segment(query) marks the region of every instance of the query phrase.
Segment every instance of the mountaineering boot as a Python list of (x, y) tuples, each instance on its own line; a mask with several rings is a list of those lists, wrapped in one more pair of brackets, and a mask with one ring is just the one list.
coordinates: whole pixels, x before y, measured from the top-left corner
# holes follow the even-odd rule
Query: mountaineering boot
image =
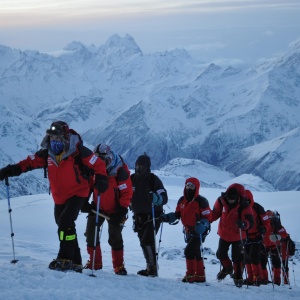
[(123, 249), (121, 250), (111, 250), (112, 256), (112, 261), (115, 274), (120, 275), (127, 275), (127, 271), (124, 266), (124, 251)]
[(137, 272), (138, 275), (144, 276), (148, 276), (148, 269), (146, 266), (146, 269), (143, 269)]
[[(102, 269), (102, 254), (100, 246), (100, 244), (96, 246), (95, 251), (95, 257), (94, 266), (94, 270), (98, 270)], [(87, 246), (87, 253), (89, 254), (90, 258), (87, 262), (84, 268), (86, 269), (90, 269), (92, 270), (93, 259), (94, 251), (94, 247)]]
[(50, 268), (48, 269), (59, 271), (68, 271), (73, 270), (72, 267), (72, 262), (71, 260), (56, 258), (58, 259), (55, 259), (51, 262), (50, 263), (48, 267)]
[(157, 274), (157, 266), (155, 265), (147, 265), (146, 269), (141, 270), (137, 272), (137, 274), (143, 276), (155, 277), (159, 276)]
[(157, 269), (156, 258), (155, 245), (143, 245), (142, 248), (144, 256), (146, 260), (147, 265), (146, 269), (141, 270), (137, 272), (138, 275), (145, 276), (157, 277), (158, 275)]
[(195, 272), (194, 282), (204, 282), (206, 281), (205, 272), (204, 264), (203, 259), (199, 259), (201, 260), (194, 260), (194, 264)]
[(195, 279), (195, 258), (194, 260), (188, 259), (186, 259), (186, 275), (183, 277), (182, 282), (184, 282), (193, 283)]
[(232, 263), (230, 259), (228, 258), (226, 259), (221, 261), (221, 264), (223, 268), (222, 269), (217, 275), (217, 280), (221, 280), (226, 279), (224, 278), (228, 275), (231, 275), (233, 271)]

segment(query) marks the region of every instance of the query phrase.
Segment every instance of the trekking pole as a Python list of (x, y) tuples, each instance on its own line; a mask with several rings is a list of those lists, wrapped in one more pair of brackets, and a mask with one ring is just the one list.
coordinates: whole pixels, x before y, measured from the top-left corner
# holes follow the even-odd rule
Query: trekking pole
[(161, 224), (161, 228), (160, 232), (159, 241), (157, 252), (157, 262), (158, 260), (160, 247), (162, 234), (163, 228), (163, 221)]
[[(262, 245), (264, 249), (264, 252), (262, 253), (265, 253), (267, 257), (267, 263), (270, 276), (273, 288), (274, 290), (274, 285), (273, 276), (270, 265), (269, 258), (269, 252), (266, 247), (264, 243), (262, 242)], [(264, 241), (265, 236), (262, 233), (262, 241)]]
[(295, 276), (294, 267), (294, 262), (292, 258), (291, 260), (292, 266), (294, 281), (294, 285), (296, 286)]
[[(248, 276), (247, 271), (245, 266), (246, 262), (246, 254), (244, 245), (242, 237), (242, 231), (240, 227), (239, 230), (239, 231), (242, 248), (243, 260), (243, 268), (244, 270), (242, 271), (242, 275), (245, 271), (245, 277), (248, 278)], [(248, 288), (248, 279), (247, 281), (247, 290)]]
[(16, 260), (15, 257), (14, 240), (14, 236), (12, 224), (12, 219), (11, 214), (12, 210), (10, 204), (10, 199), (9, 186), (8, 177), (5, 177), (5, 182), (7, 194), (8, 205), (8, 209), (10, 220), (11, 235), (12, 241), (13, 256), (13, 260), (10, 262), (14, 264), (18, 262), (17, 258)]
[(152, 216), (153, 224), (154, 240), (154, 244), (156, 255), (156, 262), (157, 274), (157, 278), (158, 276), (158, 268), (159, 270), (158, 263), (158, 254), (156, 246), (156, 229), (155, 216), (154, 205), (152, 202)]
[[(279, 248), (276, 242), (275, 243), (275, 244), (279, 258), (280, 258), (281, 268), (281, 269), (283, 273), (282, 284), (284, 287), (284, 279), (286, 279), (289, 284), (289, 289), (292, 289), (290, 283), (289, 279), (287, 277), (286, 271), (283, 264), (282, 257), (280, 253)], [(279, 241), (277, 237), (277, 235), (275, 235), (276, 239), (276, 241)]]
[(269, 271), (269, 273), (270, 275), (273, 288), (274, 290), (274, 282), (273, 275), (271, 269), (269, 260), (269, 256), (267, 252), (266, 251), (267, 255), (267, 263)]
[(204, 250), (202, 243), (202, 233), (200, 233), (200, 249), (201, 255), (203, 262), (203, 264), (204, 276), (206, 282), (206, 278), (205, 265)]
[(288, 260), (289, 256), (288, 245), (288, 241), (287, 243), (286, 254), (286, 258), (285, 263), (282, 268), (284, 271), (285, 280), (287, 281), (289, 285), (289, 289), (291, 289), (291, 285), (288, 275), (287, 270), (288, 272)]
[[(98, 223), (99, 215), (97, 214), (96, 213), (95, 228), (94, 242), (93, 249), (93, 254), (92, 269), (92, 274), (90, 274), (91, 277), (95, 277), (97, 276), (93, 274), (94, 273), (95, 257), (96, 249), (96, 245), (98, 230)], [(100, 192), (98, 192), (97, 203), (97, 212), (99, 211), (100, 205)]]

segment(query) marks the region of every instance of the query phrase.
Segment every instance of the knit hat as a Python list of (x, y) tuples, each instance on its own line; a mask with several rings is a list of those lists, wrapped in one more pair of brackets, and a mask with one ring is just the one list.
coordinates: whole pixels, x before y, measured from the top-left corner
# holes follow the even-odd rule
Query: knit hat
[(151, 166), (151, 160), (149, 156), (145, 153), (142, 155), (140, 155), (137, 159), (135, 164), (138, 165), (146, 166), (149, 170)]
[(139, 156), (136, 161), (135, 166), (135, 174), (139, 175), (138, 176), (142, 175), (143, 176), (147, 175), (150, 173), (151, 161), (149, 156), (145, 153), (144, 154)]

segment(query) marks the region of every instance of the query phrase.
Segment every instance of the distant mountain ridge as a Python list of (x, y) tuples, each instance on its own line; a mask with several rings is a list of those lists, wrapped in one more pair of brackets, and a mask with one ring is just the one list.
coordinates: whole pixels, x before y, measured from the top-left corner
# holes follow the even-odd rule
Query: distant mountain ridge
[[(220, 65), (195, 60), (183, 48), (145, 55), (130, 35), (122, 37), (114, 35), (99, 47), (85, 45), (79, 42), (71, 42), (61, 52), (54, 55), (31, 51), (21, 51), (0, 45), (0, 144), (1, 166), (18, 161), (37, 149), (46, 129), (54, 119), (63, 119), (81, 134), (86, 144), (91, 147), (99, 143), (108, 143), (121, 154), (132, 169), (137, 156), (145, 152), (151, 156), (153, 169), (163, 168), (172, 159), (179, 158), (199, 160), (228, 171), (237, 176), (246, 173), (255, 175), (272, 184), (276, 190), (300, 190), (299, 132), (300, 122), (300, 41), (295, 41), (284, 56), (261, 62), (253, 66), (231, 65)], [(32, 172), (33, 179), (38, 177), (36, 185), (27, 188), (26, 193), (35, 193), (45, 189), (45, 182)], [(26, 182), (26, 175), (22, 175), (18, 180)], [(283, 141), (277, 148), (273, 147), (278, 140)]]

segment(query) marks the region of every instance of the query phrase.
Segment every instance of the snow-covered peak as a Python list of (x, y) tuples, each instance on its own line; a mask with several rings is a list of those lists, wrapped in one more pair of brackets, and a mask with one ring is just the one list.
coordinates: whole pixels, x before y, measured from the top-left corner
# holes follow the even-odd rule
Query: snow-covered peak
[[(107, 142), (133, 167), (137, 156), (146, 151), (151, 157), (153, 168), (157, 170), (169, 164), (172, 159), (192, 159), (186, 171), (193, 170), (205, 174), (204, 170), (211, 169), (205, 163), (238, 176), (245, 174), (251, 174), (271, 183), (277, 189), (297, 189), (299, 185), (299, 169), (293, 168), (293, 156), (298, 158), (299, 154), (293, 152), (293, 145), (297, 140), (296, 135), (285, 139), (290, 142), (290, 147), (271, 147), (278, 143), (277, 139), (300, 126), (300, 98), (299, 55), (292, 51), (275, 60), (262, 61), (254, 67), (209, 63), (202, 63), (190, 57), (185, 50), (177, 49), (144, 55), (130, 34), (125, 36), (113, 35), (101, 47), (86, 46), (80, 42), (71, 42), (64, 51), (68, 54), (57, 57), (36, 52), (24, 52), (4, 47), (0, 48), (3, 54), (0, 58), (0, 105), (14, 116), (22, 115), (32, 120), (32, 124), (41, 124), (40, 128), (31, 126), (35, 140), (41, 140), (52, 119), (64, 119), (84, 138), (85, 144), (93, 146), (97, 143)], [(11, 139), (20, 146), (20, 151), (27, 153), (27, 149), (37, 150), (29, 143), (23, 142), (22, 131), (16, 135), (24, 122), (24, 128), (28, 125), (22, 117), (17, 127), (12, 118), (5, 128), (5, 132), (0, 132), (0, 145), (4, 145), (11, 131)], [(4, 165), (21, 157), (20, 152), (11, 153), (4, 146), (0, 146)], [(254, 156), (254, 151), (249, 151), (249, 147), (263, 148), (265, 156)], [(272, 166), (283, 175), (275, 177)], [(221, 184), (220, 182), (215, 180), (213, 184)]]
[(73, 41), (63, 48), (65, 50), (74, 51), (80, 49), (86, 49), (86, 46), (82, 43), (78, 41)]
[(142, 54), (142, 52), (138, 45), (136, 43), (133, 37), (128, 34), (127, 34), (123, 37), (121, 37), (117, 34), (115, 34), (109, 38), (106, 42), (104, 46), (105, 50), (108, 51), (112, 52), (117, 51), (122, 51), (127, 53), (127, 55), (132, 54), (130, 55), (137, 54)]

